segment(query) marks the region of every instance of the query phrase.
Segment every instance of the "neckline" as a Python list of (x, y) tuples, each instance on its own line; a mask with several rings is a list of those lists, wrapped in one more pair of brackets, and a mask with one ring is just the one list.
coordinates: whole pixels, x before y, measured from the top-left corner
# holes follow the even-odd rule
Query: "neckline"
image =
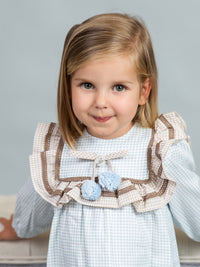
[(124, 135), (114, 138), (109, 139), (105, 139), (97, 137), (94, 136), (89, 133), (88, 132), (86, 128), (84, 129), (83, 133), (85, 137), (96, 141), (103, 142), (113, 142), (120, 141), (127, 138), (132, 134), (135, 129), (135, 128), (139, 126), (138, 123), (134, 123), (134, 124), (129, 131), (124, 134)]

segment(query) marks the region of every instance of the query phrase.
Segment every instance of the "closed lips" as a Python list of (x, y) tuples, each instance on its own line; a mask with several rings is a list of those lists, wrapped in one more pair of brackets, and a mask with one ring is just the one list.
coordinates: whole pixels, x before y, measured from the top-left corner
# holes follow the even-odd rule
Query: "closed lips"
[(103, 117), (99, 117), (93, 116), (94, 119), (98, 121), (102, 121), (103, 122), (108, 120), (113, 117), (111, 116)]

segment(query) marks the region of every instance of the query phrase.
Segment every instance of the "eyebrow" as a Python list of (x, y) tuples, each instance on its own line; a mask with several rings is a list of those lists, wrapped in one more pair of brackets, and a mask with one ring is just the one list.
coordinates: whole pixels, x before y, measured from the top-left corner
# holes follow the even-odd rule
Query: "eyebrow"
[(114, 81), (115, 84), (133, 84), (135, 83), (130, 81), (124, 80), (120, 80), (118, 81)]

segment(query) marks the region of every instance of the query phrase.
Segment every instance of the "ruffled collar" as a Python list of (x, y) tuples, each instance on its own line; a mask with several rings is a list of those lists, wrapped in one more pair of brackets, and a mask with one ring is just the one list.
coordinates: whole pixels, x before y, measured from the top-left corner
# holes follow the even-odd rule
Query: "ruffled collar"
[[(61, 207), (72, 199), (83, 205), (87, 205), (95, 207), (118, 208), (132, 203), (138, 212), (143, 212), (157, 209), (167, 204), (170, 200), (175, 189), (176, 184), (174, 180), (165, 173), (162, 163), (170, 147), (176, 142), (184, 139), (189, 140), (184, 131), (185, 125), (183, 120), (178, 114), (173, 112), (159, 117), (156, 122), (152, 137), (149, 143), (147, 151), (147, 158), (149, 173), (149, 179), (145, 180), (137, 180), (130, 178), (123, 177), (120, 185), (116, 191), (112, 192), (105, 191), (97, 200), (93, 201), (84, 199), (81, 193), (81, 187), (85, 180), (90, 180), (92, 177), (68, 177), (65, 179), (60, 179), (59, 175), (60, 167), (60, 162), (64, 143), (62, 139), (58, 125), (54, 123), (40, 123), (37, 128), (34, 140), (34, 152), (30, 157), (30, 164), (32, 180), (36, 190), (43, 198), (57, 207)], [(84, 130), (86, 137), (106, 145), (106, 141), (113, 142), (119, 142), (128, 140), (138, 126), (134, 125), (125, 135), (111, 140), (97, 138), (92, 136)]]

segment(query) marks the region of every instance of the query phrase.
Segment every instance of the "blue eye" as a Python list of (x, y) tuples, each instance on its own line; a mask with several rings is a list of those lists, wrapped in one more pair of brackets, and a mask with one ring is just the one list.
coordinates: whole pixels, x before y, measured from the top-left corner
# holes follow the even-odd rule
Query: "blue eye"
[(126, 88), (126, 87), (120, 84), (114, 86), (114, 91), (121, 92), (125, 90)]
[(80, 85), (85, 89), (92, 89), (93, 87), (94, 86), (90, 83), (87, 82), (83, 83)]

